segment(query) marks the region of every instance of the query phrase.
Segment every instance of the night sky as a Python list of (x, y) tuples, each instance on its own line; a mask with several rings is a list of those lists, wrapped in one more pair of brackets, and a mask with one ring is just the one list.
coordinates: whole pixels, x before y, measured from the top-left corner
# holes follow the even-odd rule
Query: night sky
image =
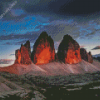
[(80, 47), (84, 47), (87, 51), (91, 51), (92, 55), (99, 54), (100, 52), (100, 4), (100, 0), (0, 0), (0, 66), (5, 66), (13, 63), (15, 58), (15, 50), (20, 48), (20, 45), (25, 43), (28, 39), (31, 43), (31, 48), (33, 48), (34, 43), (42, 31), (45, 31), (53, 38), (55, 47), (56, 51), (58, 47), (58, 46), (62, 39), (65, 34), (69, 34), (70, 35), (79, 43)]

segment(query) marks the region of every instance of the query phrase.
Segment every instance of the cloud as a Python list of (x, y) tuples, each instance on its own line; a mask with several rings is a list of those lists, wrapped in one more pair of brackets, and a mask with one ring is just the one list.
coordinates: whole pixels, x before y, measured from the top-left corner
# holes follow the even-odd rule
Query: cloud
[(61, 42), (62, 41), (58, 41), (54, 42), (55, 51), (56, 50), (57, 50), (59, 46), (59, 45)]
[(17, 1), (15, 1), (11, 4), (10, 5), (0, 16), (0, 19), (4, 18), (2, 17), (5, 16), (13, 7), (14, 6), (17, 4)]
[[(22, 5), (24, 10), (29, 13), (37, 14), (36, 13), (48, 13), (49, 14), (49, 13), (56, 13), (61, 5), (63, 5), (65, 3), (71, 0), (62, 0), (62, 1), (61, 0), (34, 0), (34, 1), (33, 0), (29, 0), (29, 2)], [(53, 5), (54, 3), (55, 5)], [(56, 6), (55, 6), (56, 5)]]
[(24, 43), (28, 40), (32, 43), (34, 43), (38, 37), (39, 35), (39, 33), (34, 33), (34, 34), (30, 32), (31, 33), (23, 34), (16, 34), (4, 35), (0, 36), (1, 43), (0, 44), (5, 45), (20, 45)]
[(85, 48), (85, 46), (83, 45), (81, 45), (80, 48)]
[(47, 13), (49, 12), (50, 13), (60, 14), (61, 16), (61, 14), (66, 15), (70, 15), (68, 14), (73, 15), (84, 14), (82, 15), (86, 14), (89, 14), (94, 13), (98, 11), (98, 12), (100, 11), (99, 0), (91, 0), (93, 1), (89, 0), (88, 1), (86, 0), (46, 0), (48, 1), (44, 0), (36, 0), (32, 1), (34, 0), (29, 0), (28, 3), (24, 2), (25, 3), (21, 4), (23, 8), (26, 12), (33, 13), (35, 13), (33, 14), (42, 12)]
[(12, 8), (11, 13), (14, 17), (16, 16), (20, 16), (24, 14), (25, 12), (21, 9), (13, 9)]
[[(98, 2), (98, 0), (94, 1), (96, 0), (88, 0), (90, 1), (84, 0), (17, 0), (17, 1), (17, 4), (3, 17), (3, 20), (7, 20), (22, 21), (22, 18), (23, 20), (26, 16), (33, 15), (40, 15), (44, 17), (48, 17), (50, 18), (49, 21), (52, 20), (63, 19), (61, 18), (67, 19), (69, 18), (74, 19), (80, 22), (84, 21), (85, 23), (88, 20), (92, 20), (94, 18), (99, 20), (98, 15), (99, 17), (100, 13), (97, 13), (100, 11), (100, 7)], [(7, 5), (15, 1), (16, 1), (16, 0), (9, 0), (6, 2), (6, 6)], [(1, 0), (0, 1), (1, 1), (3, 6), (5, 5), (5, 1)], [(82, 16), (85, 14), (87, 14), (87, 16)], [(67, 15), (71, 15), (72, 16), (67, 16)], [(89, 1), (89, 5), (88, 7), (88, 3)], [(18, 12), (20, 13), (17, 13)], [(77, 16), (78, 15), (80, 16)]]
[[(18, 9), (21, 8), (19, 4), (17, 3), (21, 1), (17, 0), (0, 0), (0, 4), (2, 4), (2, 13), (0, 15), (3, 21), (4, 19), (4, 21), (7, 20), (13, 20), (18, 21), (26, 16), (28, 14), (22, 14), (19, 16), (15, 16), (13, 12), (15, 12), (12, 10), (16, 10), (18, 7)], [(1, 8), (0, 11), (1, 13)], [(2, 18), (2, 17), (3, 17), (4, 18)]]
[(11, 54), (8, 56), (15, 56), (15, 54)]
[[(8, 35), (2, 35), (0, 36), (0, 40), (3, 41), (4, 41), (5, 39), (6, 44), (12, 45), (13, 44), (21, 45), (20, 44), (24, 43), (28, 40), (30, 40), (30, 42), (34, 43), (38, 37), (39, 35), (42, 31), (46, 31), (53, 39), (55, 41), (60, 41), (62, 40), (64, 35), (68, 34), (70, 35), (75, 39), (79, 37), (82, 38), (94, 36), (96, 34), (95, 29), (90, 29), (90, 28), (92, 25), (89, 26), (88, 24), (86, 28), (85, 29), (84, 25), (78, 23), (74, 20), (68, 19), (70, 20), (55, 20), (50, 22), (48, 26), (48, 24), (46, 25), (41, 25), (41, 24), (35, 27), (35, 29), (39, 29), (39, 31), (35, 32), (28, 32), (25, 34), (13, 34), (15, 33)], [(15, 42), (6, 41), (7, 40), (12, 40)]]
[(0, 4), (2, 2), (11, 2), (15, 0), (0, 0)]
[[(2, 24), (1, 28), (0, 26), (1, 33), (0, 31), (0, 35), (8, 35), (13, 33), (16, 34), (24, 34), (30, 32), (31, 34), (31, 32), (35, 33), (35, 32), (40, 30), (41, 29), (37, 27), (39, 26), (40, 24), (43, 28), (44, 26), (49, 24), (49, 20), (48, 22), (49, 18), (45, 17), (47, 18), (40, 16), (42, 15), (36, 15), (38, 16), (33, 15), (32, 17), (32, 15), (28, 15), (28, 16), (17, 22), (12, 20), (13, 21), (9, 20), (11, 21), (0, 21), (0, 24)], [(6, 31), (3, 30), (7, 29), (6, 30)]]
[(12, 45), (14, 43), (7, 42), (4, 44), (8, 45)]
[(56, 20), (52, 22), (48, 25), (44, 27), (44, 29), (50, 36), (51, 34), (51, 36), (55, 42), (56, 41), (62, 40), (64, 35), (68, 34), (72, 36), (74, 38), (78, 38), (80, 35), (79, 31), (79, 27), (76, 26), (77, 23), (71, 22), (70, 23), (67, 21), (59, 21), (59, 22)]
[[(97, 30), (95, 30), (96, 24), (92, 23), (90, 25), (90, 21), (83, 23), (79, 23), (73, 19), (62, 19), (58, 20), (50, 21), (48, 25), (47, 21), (48, 23), (48, 18), (42, 19), (41, 20), (42, 17), (40, 16), (39, 18), (39, 15), (37, 19), (41, 19), (39, 20), (39, 25), (35, 26), (35, 28), (36, 30), (40, 30), (39, 31), (32, 31), (32, 32), (29, 30), (33, 28), (28, 29), (29, 32), (25, 33), (27, 34), (22, 34), (23, 31), (18, 31), (21, 33), (17, 34), (15, 33), (8, 35), (1, 35), (0, 38), (1, 41), (5, 41), (4, 44), (12, 45), (14, 44), (19, 45), (26, 42), (28, 40), (32, 43), (34, 43), (38, 37), (39, 35), (42, 31), (46, 31), (48, 34), (49, 35), (53, 38), (54, 41), (60, 41), (62, 40), (64, 35), (68, 34), (72, 36), (74, 39), (81, 38), (87, 38), (91, 39), (91, 37), (93, 37), (96, 33)], [(33, 17), (24, 17), (27, 18), (23, 20), (28, 23), (28, 21), (31, 22), (32, 19), (29, 18), (35, 18)], [(35, 25), (33, 21), (32, 24), (29, 25), (33, 27), (34, 27), (34, 26)], [(19, 29), (20, 27), (19, 25), (18, 27), (19, 23), (17, 26)], [(10, 41), (11, 39), (13, 41)], [(28, 24), (26, 25), (29, 26)], [(23, 25), (22, 23), (21, 25)], [(25, 29), (24, 31), (26, 31)], [(8, 39), (9, 41), (7, 41)], [(12, 26), (13, 28), (13, 25)]]
[(0, 59), (0, 64), (11, 64), (13, 60), (14, 61), (15, 60), (9, 59)]
[(22, 0), (20, 0), (19, 4), (26, 12), (35, 14), (38, 13), (46, 13), (50, 14), (53, 13), (61, 15), (61, 14), (64, 15), (77, 15), (81, 14), (79, 15), (84, 14), (82, 15), (87, 14), (95, 13), (100, 11), (99, 0), (91, 0), (93, 1), (89, 0), (88, 1), (86, 0), (28, 0), (28, 2), (27, 2), (24, 0), (23, 1), (22, 3)]
[(99, 0), (87, 0), (89, 1), (85, 0), (74, 0), (68, 4), (66, 3), (60, 7), (59, 12), (63, 14), (70, 14), (77, 15), (81, 14), (84, 15), (85, 14), (89, 14), (93, 13), (98, 12), (100, 11)]
[[(11, 11), (4, 16), (5, 20), (12, 20), (10, 19), (17, 20), (21, 20), (19, 19), (28, 15), (28, 14), (32, 14), (30, 15), (34, 14), (34, 15), (38, 14), (48, 16), (52, 15), (54, 16), (58, 15), (56, 16), (61, 16), (66, 18), (66, 15), (80, 15), (80, 16), (85, 14), (89, 15), (87, 14), (91, 14), (92, 16), (92, 17), (96, 17), (97, 16), (93, 16), (93, 15), (100, 11), (99, 0), (91, 0), (93, 1), (89, 0), (88, 1), (86, 0), (17, 0), (18, 3), (13, 7)], [(19, 14), (19, 16), (15, 16), (16, 14), (14, 12), (15, 9), (20, 9), (24, 11), (24, 14)], [(11, 3), (15, 1), (16, 0), (8, 0), (8, 1), (6, 0), (6, 5)], [(3, 5), (4, 8), (5, 6), (5, 0), (1, 0), (1, 2)], [(91, 18), (88, 18), (90, 16), (87, 16), (87, 18), (89, 19)], [(86, 16), (84, 17), (86, 18)], [(14, 18), (15, 17), (17, 18)], [(84, 18), (83, 19), (84, 21)]]
[(20, 16), (16, 16), (11, 13), (13, 12), (10, 12), (8, 13), (4, 16), (2, 20), (4, 21), (7, 20), (5, 21), (14, 20), (16, 22), (23, 20), (23, 18), (24, 18), (28, 15), (26, 14), (21, 14)]
[(91, 37), (95, 36), (93, 35), (97, 33), (94, 31), (93, 32), (86, 34), (85, 37), (89, 37), (87, 38), (91, 39)]
[(0, 3), (0, 15), (1, 15), (3, 11), (1, 10), (3, 10), (2, 5), (2, 3)]
[(24, 12), (24, 10), (17, 8), (19, 9), (15, 8), (13, 8), (6, 14), (5, 14), (2, 20), (5, 21), (5, 20), (8, 21), (12, 20), (10, 21), (14, 20), (16, 22), (23, 20), (23, 17), (24, 19), (27, 15), (28, 14)]
[(31, 40), (31, 41), (35, 39), (38, 35), (38, 33), (37, 35), (34, 31), (34, 33), (30, 32), (31, 33), (21, 34), (16, 34), (4, 35), (0, 36), (0, 40), (11, 40), (20, 39), (24, 39)]
[(92, 49), (90, 50), (95, 50), (100, 49), (100, 46), (97, 46)]

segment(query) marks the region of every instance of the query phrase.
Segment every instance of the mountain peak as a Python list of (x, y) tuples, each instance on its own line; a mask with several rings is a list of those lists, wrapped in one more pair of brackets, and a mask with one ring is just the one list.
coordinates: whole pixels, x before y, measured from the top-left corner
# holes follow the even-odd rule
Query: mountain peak
[(15, 51), (15, 58), (16, 56), (15, 64), (31, 64), (32, 62), (30, 56), (31, 53), (30, 48), (30, 42), (28, 41), (23, 45), (22, 43), (21, 46), (20, 51), (19, 49)]
[(80, 46), (79, 45), (71, 36), (67, 34), (67, 35), (64, 36), (63, 39), (60, 44), (58, 48), (58, 54), (57, 52), (58, 58), (59, 60), (65, 63), (73, 64), (81, 62), (80, 50)]
[(87, 51), (83, 48), (80, 49), (81, 58), (86, 61), (90, 63), (93, 63), (93, 58), (90, 51), (88, 54)]
[(55, 60), (55, 52), (53, 39), (49, 36), (48, 35), (46, 32), (42, 32), (34, 44), (34, 46), (33, 51), (31, 56), (32, 60), (35, 64), (43, 64), (51, 62)]

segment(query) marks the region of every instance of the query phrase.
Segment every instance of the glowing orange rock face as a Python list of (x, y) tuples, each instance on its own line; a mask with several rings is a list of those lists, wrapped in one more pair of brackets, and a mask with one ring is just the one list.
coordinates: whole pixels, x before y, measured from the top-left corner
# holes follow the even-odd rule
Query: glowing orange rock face
[(21, 61), (21, 54), (20, 50), (16, 50), (16, 53), (15, 54), (16, 58), (15, 63), (19, 63), (20, 65)]
[(78, 63), (81, 62), (80, 49), (79, 44), (69, 35), (65, 35), (58, 48), (58, 53), (57, 51), (58, 58), (59, 60), (65, 63), (72, 64)]
[(42, 32), (41, 34), (35, 43), (33, 49), (34, 49), (32, 53), (32, 61), (36, 64), (45, 64), (55, 60), (55, 53), (53, 39), (52, 41), (51, 37), (48, 36), (46, 32)]
[[(50, 47), (44, 47), (42, 46), (42, 48), (41, 47), (39, 48), (38, 46), (37, 51), (36, 51), (36, 58), (37, 58), (36, 64), (44, 64), (44, 63), (49, 63), (50, 60), (51, 58)], [(40, 48), (44, 50), (40, 50)], [(39, 53), (37, 53), (38, 51), (40, 51)], [(35, 61), (35, 59), (34, 60)], [(43, 49), (44, 48), (44, 49)]]
[(67, 51), (67, 54), (65, 58), (65, 63), (73, 64), (77, 63), (81, 61), (80, 52), (80, 47), (78, 50), (74, 50), (70, 49)]
[(18, 64), (31, 64), (32, 62), (30, 57), (28, 48), (23, 45), (22, 45), (20, 49), (21, 50), (16, 50), (15, 54), (16, 58), (15, 63)]

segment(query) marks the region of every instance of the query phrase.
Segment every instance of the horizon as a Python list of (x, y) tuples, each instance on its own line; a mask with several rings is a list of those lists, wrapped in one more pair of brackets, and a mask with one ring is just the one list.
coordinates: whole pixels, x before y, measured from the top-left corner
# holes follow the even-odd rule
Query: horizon
[[(46, 1), (40, 0), (8, 0), (6, 1), (0, 0), (0, 48), (0, 67), (3, 66), (11, 64), (14, 62), (11, 60), (15, 60), (15, 50), (20, 48), (20, 45), (25, 43), (28, 39), (30, 41), (31, 45), (31, 50), (36, 40), (41, 33), (42, 31), (46, 31), (48, 35), (50, 35), (54, 41), (55, 50), (56, 52), (59, 45), (59, 44), (63, 38), (64, 35), (68, 34), (72, 36), (74, 40), (76, 40), (80, 46), (84, 48), (88, 51), (87, 52), (91, 51), (92, 55), (100, 54), (100, 47), (99, 49), (100, 43), (100, 33), (99, 35), (100, 29), (100, 18), (99, 20), (100, 15), (100, 11), (99, 0), (88, 0), (90, 1), (82, 0), (72, 0), (50, 0)], [(1, 61), (2, 59), (5, 61)]]

